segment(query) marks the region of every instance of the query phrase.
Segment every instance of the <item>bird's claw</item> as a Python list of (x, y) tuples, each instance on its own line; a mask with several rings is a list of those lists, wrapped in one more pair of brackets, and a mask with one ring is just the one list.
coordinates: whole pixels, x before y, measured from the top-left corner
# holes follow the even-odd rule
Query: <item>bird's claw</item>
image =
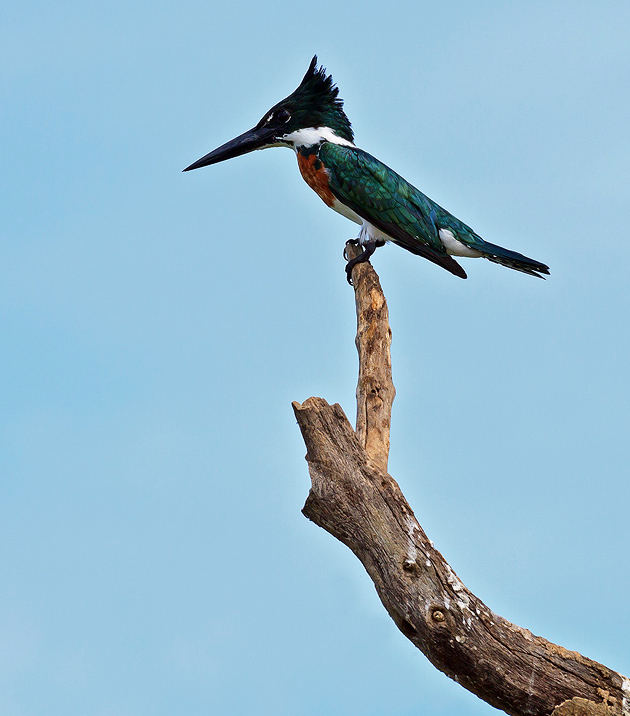
[(354, 266), (358, 263), (355, 259), (349, 257), (347, 252), (349, 246), (357, 247), (361, 246), (359, 239), (350, 239), (346, 242), (343, 253), (343, 257), (347, 262), (345, 268), (347, 279), (349, 285), (353, 286), (352, 275), (352, 270)]
[(357, 240), (349, 240), (346, 244), (346, 250), (349, 243), (358, 246), (363, 246), (364, 250), (359, 255), (348, 260), (346, 252), (344, 250), (344, 258), (346, 258), (347, 262), (345, 269), (346, 271), (348, 283), (353, 286), (351, 274), (352, 274), (352, 269), (359, 263), (367, 262), (374, 252), (377, 246), (381, 245), (385, 242), (375, 241), (363, 245)]

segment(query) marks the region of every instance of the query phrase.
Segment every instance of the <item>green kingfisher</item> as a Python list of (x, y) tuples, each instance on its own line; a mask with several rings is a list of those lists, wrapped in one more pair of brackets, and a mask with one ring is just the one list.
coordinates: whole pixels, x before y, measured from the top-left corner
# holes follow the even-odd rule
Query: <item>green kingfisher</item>
[(346, 274), (350, 284), (352, 269), (357, 263), (367, 261), (377, 248), (390, 241), (442, 267), (460, 278), (467, 278), (466, 272), (453, 257), (479, 257), (540, 278), (549, 274), (548, 266), (523, 255), (485, 241), (468, 226), (440, 206), (383, 163), (354, 144), (354, 134), (333, 80), (323, 67), (318, 68), (315, 56), (299, 86), (294, 92), (271, 108), (255, 127), (207, 154), (183, 170), (187, 171), (214, 164), (256, 150), (271, 147), (289, 147), (295, 151), (301, 176), (329, 207), (360, 225), (359, 237), (355, 241), (363, 251), (346, 264)]

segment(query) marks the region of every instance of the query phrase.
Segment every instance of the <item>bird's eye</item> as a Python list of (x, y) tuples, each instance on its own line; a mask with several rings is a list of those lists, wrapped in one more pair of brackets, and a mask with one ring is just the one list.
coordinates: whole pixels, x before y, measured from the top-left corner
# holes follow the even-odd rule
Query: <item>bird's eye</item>
[(286, 124), (290, 120), (291, 116), (290, 112), (286, 109), (282, 108), (276, 113), (275, 118), (278, 122), (282, 124)]

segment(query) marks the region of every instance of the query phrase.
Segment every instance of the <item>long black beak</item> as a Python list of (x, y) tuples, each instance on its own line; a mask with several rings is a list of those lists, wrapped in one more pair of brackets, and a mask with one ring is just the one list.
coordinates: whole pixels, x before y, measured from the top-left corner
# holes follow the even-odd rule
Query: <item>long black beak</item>
[(201, 158), (183, 170), (185, 172), (213, 164), (245, 154), (258, 149), (261, 149), (273, 142), (274, 129), (267, 127), (253, 128), (219, 147)]

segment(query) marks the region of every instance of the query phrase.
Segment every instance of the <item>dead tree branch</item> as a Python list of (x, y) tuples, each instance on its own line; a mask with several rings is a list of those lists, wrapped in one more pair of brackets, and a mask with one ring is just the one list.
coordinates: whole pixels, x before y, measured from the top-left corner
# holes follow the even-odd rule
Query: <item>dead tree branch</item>
[(516, 716), (630, 716), (630, 680), (607, 667), (543, 639), (497, 615), (466, 588), (423, 531), (394, 479), (387, 472), (391, 408), (395, 393), (391, 377), (390, 340), (387, 306), (376, 273), (368, 262), (353, 268), (357, 315), (357, 345), (360, 361), (359, 380), (357, 388), (357, 430), (353, 429), (339, 405), (330, 405), (320, 397), (292, 404), (307, 448), (307, 458), (312, 486), (302, 513), (348, 546), (362, 562), (375, 585), (379, 598), (401, 631), (424, 653), (434, 666), (490, 704)]

